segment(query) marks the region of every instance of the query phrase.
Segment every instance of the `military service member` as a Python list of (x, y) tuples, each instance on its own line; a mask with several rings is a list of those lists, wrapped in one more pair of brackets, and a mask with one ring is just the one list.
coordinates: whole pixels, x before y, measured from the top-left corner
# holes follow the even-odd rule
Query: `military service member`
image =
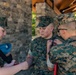
[(54, 64), (54, 63), (58, 63), (58, 75), (76, 75), (76, 20), (74, 19), (75, 17), (74, 18), (74, 13), (70, 13), (66, 14), (61, 14), (63, 15), (59, 16), (59, 20), (61, 20), (60, 23), (60, 24), (58, 28), (58, 34), (66, 41), (64, 43), (51, 48), (50, 51), (50, 55), (49, 53), (50, 57), (50, 61)]
[(54, 27), (53, 20), (54, 22), (53, 18), (52, 18), (48, 16), (41, 16), (40, 18), (39, 16), (39, 21), (40, 19), (38, 26), (37, 25), (38, 29), (39, 27), (40, 37), (35, 38), (32, 42), (31, 46), (31, 50), (33, 58), (33, 61), (31, 59), (29, 60), (28, 58), (32, 58), (31, 56), (27, 56), (27, 58), (26, 60), (29, 64), (30, 66), (32, 63), (32, 74), (30, 75), (53, 75), (53, 73), (52, 72), (48, 70), (47, 65), (46, 55), (47, 51), (47, 40), (53, 40), (54, 39), (53, 36), (53, 31)]

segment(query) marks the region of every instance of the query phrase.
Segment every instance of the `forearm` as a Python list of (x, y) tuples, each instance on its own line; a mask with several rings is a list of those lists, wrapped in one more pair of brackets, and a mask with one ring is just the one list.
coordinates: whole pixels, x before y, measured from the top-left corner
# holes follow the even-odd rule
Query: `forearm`
[(17, 65), (9, 67), (5, 67), (1, 68), (0, 66), (0, 75), (13, 75), (22, 70), (26, 70), (28, 68), (27, 63), (28, 62), (25, 62), (21, 63)]
[(28, 55), (26, 59), (26, 63), (27, 61), (29, 68), (32, 64), (33, 60), (33, 56)]
[(10, 67), (4, 68), (6, 67), (0, 68), (0, 75), (13, 75), (20, 71), (21, 70), (22, 70), (20, 66), (21, 65), (17, 65), (17, 66)]
[(51, 68), (54, 68), (54, 63), (53, 65), (49, 59), (47, 59), (47, 66)]

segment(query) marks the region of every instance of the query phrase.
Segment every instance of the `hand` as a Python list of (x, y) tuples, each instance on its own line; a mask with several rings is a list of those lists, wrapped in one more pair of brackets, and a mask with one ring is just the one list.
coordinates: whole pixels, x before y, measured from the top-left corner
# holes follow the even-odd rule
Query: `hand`
[(48, 67), (48, 69), (49, 71), (53, 71), (53, 68)]
[(4, 66), (5, 67), (10, 67), (14, 65), (16, 60), (12, 60), (11, 63), (7, 64), (9, 63), (5, 63)]
[(22, 70), (27, 70), (29, 67), (27, 62), (26, 61), (21, 63), (20, 64), (22, 68)]
[(62, 44), (62, 43), (59, 39), (55, 39), (54, 42), (57, 44)]
[(48, 40), (47, 43), (47, 54), (49, 52), (50, 48), (50, 47), (52, 44), (52, 40)]
[(47, 42), (47, 46), (50, 47), (52, 44), (52, 40), (48, 40)]

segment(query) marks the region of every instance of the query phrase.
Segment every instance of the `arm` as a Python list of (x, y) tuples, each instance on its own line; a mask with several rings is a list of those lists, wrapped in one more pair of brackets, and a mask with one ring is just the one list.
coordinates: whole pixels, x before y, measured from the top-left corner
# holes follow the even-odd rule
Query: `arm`
[(31, 43), (31, 47), (28, 52), (28, 54), (26, 58), (27, 64), (28, 62), (29, 67), (33, 66), (35, 64), (38, 57), (37, 54), (38, 56), (37, 49), (38, 43), (37, 45), (38, 40), (36, 39), (34, 39)]
[(47, 56), (46, 54), (47, 58), (46, 57), (47, 61), (47, 65), (49, 70), (52, 71), (54, 67), (54, 63), (53, 65), (49, 59), (49, 54), (48, 54), (50, 50), (50, 46), (52, 45), (52, 40), (48, 40), (47, 43)]
[(21, 63), (17, 65), (9, 67), (3, 67), (1, 68), (0, 66), (0, 75), (13, 75), (22, 70), (24, 70), (28, 69), (28, 67), (27, 62), (22, 62), (24, 63)]
[(34, 46), (35, 44), (35, 40), (33, 40), (32, 42), (31, 40), (31, 45), (28, 52), (26, 59), (27, 62), (29, 67), (31, 67), (33, 63), (34, 56), (33, 55), (34, 50), (35, 50)]
[(33, 59), (32, 53), (30, 49), (26, 58), (26, 60), (28, 64), (29, 67), (32, 65)]
[(62, 44), (62, 41), (58, 40), (60, 39), (56, 39), (55, 38), (54, 43), (58, 44)]

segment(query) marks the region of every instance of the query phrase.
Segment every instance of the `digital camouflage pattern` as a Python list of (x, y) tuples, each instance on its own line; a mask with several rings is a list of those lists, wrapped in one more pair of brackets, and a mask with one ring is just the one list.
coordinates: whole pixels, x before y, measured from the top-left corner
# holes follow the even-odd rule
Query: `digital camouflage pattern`
[(38, 23), (37, 27), (45, 27), (49, 25), (49, 24), (54, 22), (54, 19), (52, 17), (48, 16), (43, 16), (39, 17), (39, 25)]
[(50, 60), (54, 65), (54, 63), (58, 63), (58, 75), (76, 75), (76, 36), (75, 36), (73, 37), (72, 37), (68, 39), (62, 44), (55, 46), (50, 49)]
[(59, 23), (59, 25), (64, 24), (70, 23), (71, 22), (76, 21), (76, 13), (75, 12), (73, 13), (62, 14), (58, 16), (55, 17), (58, 19)]
[[(31, 46), (32, 44), (31, 49), (31, 50), (33, 54), (34, 59), (32, 67), (32, 74), (30, 75), (53, 75), (53, 73), (52, 72), (48, 70), (47, 65), (46, 58), (46, 54), (47, 50), (46, 49), (47, 43), (47, 39), (46, 39), (39, 37), (33, 40)], [(52, 40), (51, 38), (50, 40)]]

